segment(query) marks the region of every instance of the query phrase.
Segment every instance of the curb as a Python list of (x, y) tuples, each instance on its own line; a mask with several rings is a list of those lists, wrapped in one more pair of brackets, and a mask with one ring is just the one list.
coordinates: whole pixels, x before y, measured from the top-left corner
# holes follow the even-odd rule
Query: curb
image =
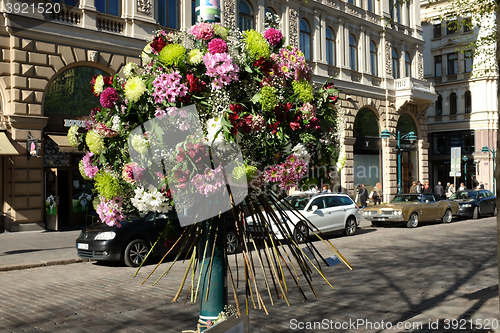
[(26, 264), (22, 264), (6, 266), (0, 266), (0, 271), (8, 271), (28, 269), (40, 267), (54, 266), (59, 265), (64, 265), (77, 263), (88, 262), (94, 261), (90, 259), (86, 259), (80, 258), (78, 259), (73, 259), (59, 260), (44, 262)]

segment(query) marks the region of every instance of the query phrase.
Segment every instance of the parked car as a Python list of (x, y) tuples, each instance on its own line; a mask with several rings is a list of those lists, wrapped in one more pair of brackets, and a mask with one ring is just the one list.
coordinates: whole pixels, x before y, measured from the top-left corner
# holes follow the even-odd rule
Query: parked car
[(451, 222), (453, 217), (459, 210), (459, 206), (456, 202), (445, 200), (440, 200), (440, 197), (434, 194), (397, 194), (389, 204), (385, 205), (370, 206), (365, 208), (362, 214), (367, 220), (371, 221), (373, 227), (383, 224), (396, 223), (406, 224), (408, 228), (416, 228), (421, 221), (441, 220), (446, 223)]
[[(295, 192), (290, 196), (286, 197), (277, 203), (280, 209), (274, 207), (277, 215), (281, 223), (287, 222), (286, 227), (283, 223), (281, 229), (264, 211), (263, 214), (270, 223), (271, 229), (278, 239), (287, 239), (288, 237), (286, 230), (290, 230), (290, 236), (298, 243), (305, 242), (309, 236), (309, 230), (306, 219), (312, 224), (311, 228), (314, 232), (317, 228), (321, 233), (339, 230), (343, 231), (345, 235), (354, 235), (360, 222), (359, 209), (350, 197), (344, 194), (338, 193), (317, 194), (302, 192)], [(246, 217), (246, 224), (247, 232), (252, 233), (254, 237), (265, 237), (266, 232), (254, 224), (252, 217)], [(293, 211), (292, 207), (300, 213), (299, 215)], [(284, 217), (278, 212), (282, 210)]]
[[(100, 222), (95, 223), (82, 230), (79, 236), (76, 240), (77, 253), (79, 257), (100, 261), (122, 261), (128, 266), (133, 267), (137, 267), (141, 265), (149, 251), (158, 238), (160, 234), (166, 227), (169, 217), (174, 220), (174, 224), (179, 230), (179, 236), (181, 231), (175, 211), (172, 211), (168, 214), (157, 214), (155, 219), (155, 213), (150, 212), (137, 217), (132, 217), (121, 221), (121, 227), (112, 227)], [(226, 249), (229, 254), (235, 253), (238, 248), (239, 243), (232, 218), (232, 213), (228, 210), (226, 219), (227, 223), (226, 245)], [(165, 254), (170, 248), (170, 242), (160, 241), (155, 247), (151, 256), (156, 256)]]
[(462, 217), (469, 217), (474, 219), (478, 219), (479, 217), (487, 214), (491, 214), (493, 216), (497, 216), (496, 196), (488, 190), (470, 190), (458, 191), (451, 195), (449, 199), (458, 203), (460, 208), (456, 215)]

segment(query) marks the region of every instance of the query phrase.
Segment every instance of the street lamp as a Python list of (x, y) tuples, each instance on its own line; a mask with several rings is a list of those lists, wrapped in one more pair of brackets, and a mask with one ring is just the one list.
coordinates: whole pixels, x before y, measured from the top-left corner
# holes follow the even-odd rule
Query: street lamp
[(467, 173), (466, 169), (467, 165), (468, 157), (464, 155), (461, 160), (465, 162), (464, 167), (465, 183), (466, 188), (467, 186)]
[(495, 173), (494, 175), (495, 169), (495, 156), (496, 150), (489, 149), (488, 146), (483, 146), (481, 151), (484, 153), (489, 153), (491, 152), (493, 156), (493, 192), (496, 196), (495, 187)]
[(398, 157), (397, 162), (398, 172), (397, 176), (398, 186), (398, 194), (401, 194), (402, 188), (402, 183), (401, 185), (402, 180), (401, 173), (402, 175), (401, 166), (402, 168), (401, 157), (401, 140), (405, 140), (403, 139), (409, 140), (412, 144), (416, 139), (417, 141), (417, 137), (413, 131), (409, 132), (408, 134), (402, 135), (401, 135), (400, 131), (395, 132), (397, 133), (389, 132), (386, 128), (381, 134), (381, 138), (384, 139), (388, 139), (392, 136), (394, 136), (397, 140), (397, 149)]

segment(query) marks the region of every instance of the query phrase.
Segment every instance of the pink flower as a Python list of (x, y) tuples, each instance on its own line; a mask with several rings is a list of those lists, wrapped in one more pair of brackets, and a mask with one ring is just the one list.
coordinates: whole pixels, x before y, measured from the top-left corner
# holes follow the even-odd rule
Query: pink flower
[(310, 103), (304, 103), (304, 105), (299, 109), (301, 112), (301, 118), (304, 120), (310, 121), (311, 120), (314, 118), (315, 118), (317, 111), (316, 106)]
[(97, 174), (99, 170), (97, 166), (93, 166), (92, 163), (91, 158), (95, 155), (91, 152), (87, 152), (82, 159), (84, 167), (84, 171), (87, 176), (88, 177), (92, 179), (93, 179), (96, 174)]
[(161, 119), (166, 116), (166, 111), (159, 108), (157, 108), (155, 112), (155, 117), (159, 119)]
[(109, 87), (104, 90), (100, 96), (100, 102), (103, 107), (108, 109), (113, 108), (118, 101), (119, 100), (118, 95), (118, 93), (115, 88)]
[(137, 179), (138, 180), (142, 179), (144, 170), (146, 169), (139, 167), (137, 163), (133, 162), (125, 165), (122, 171), (122, 178), (127, 182), (131, 184), (135, 183)]
[(118, 197), (113, 198), (115, 199), (109, 200), (105, 198), (101, 201), (97, 207), (96, 211), (101, 221), (105, 223), (110, 226), (114, 226), (121, 227), (121, 224), (118, 222), (125, 218), (121, 210), (122, 204), (122, 200)]
[(270, 28), (265, 31), (264, 36), (272, 46), (274, 46), (278, 45), (281, 41), (283, 37), (282, 33), (278, 30), (273, 28)]
[(223, 39), (217, 38), (213, 39), (208, 43), (208, 49), (211, 54), (221, 53), (225, 53), (229, 50), (228, 49), (226, 42)]
[(203, 22), (195, 25), (191, 30), (191, 32), (194, 36), (196, 38), (199, 40), (210, 40), (214, 35), (214, 30), (212, 25), (208, 23), (203, 23)]

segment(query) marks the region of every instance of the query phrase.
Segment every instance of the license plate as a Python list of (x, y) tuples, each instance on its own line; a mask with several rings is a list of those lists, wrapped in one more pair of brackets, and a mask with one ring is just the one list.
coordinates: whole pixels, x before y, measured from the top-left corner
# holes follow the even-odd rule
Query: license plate
[(388, 218), (384, 218), (380, 217), (375, 220), (377, 221), (384, 221)]
[(89, 244), (82, 243), (78, 243), (77, 246), (78, 249), (87, 250), (89, 249)]

